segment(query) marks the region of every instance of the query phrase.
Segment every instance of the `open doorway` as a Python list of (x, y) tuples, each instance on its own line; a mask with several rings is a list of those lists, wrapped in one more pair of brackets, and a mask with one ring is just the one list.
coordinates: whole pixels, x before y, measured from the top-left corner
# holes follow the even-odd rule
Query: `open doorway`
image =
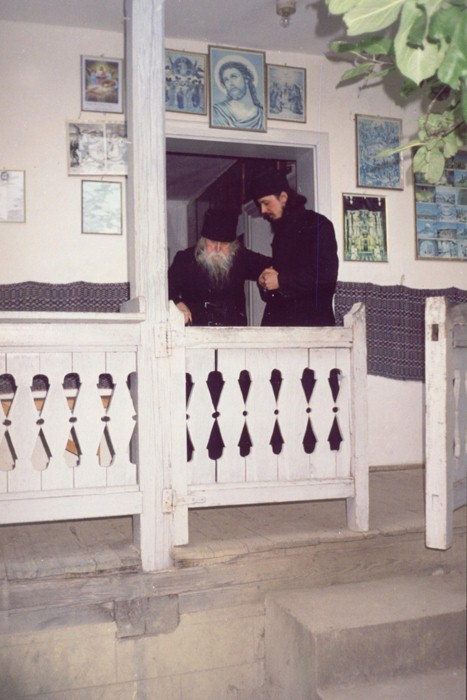
[[(315, 174), (315, 148), (309, 147), (262, 145), (243, 143), (205, 142), (192, 141), (182, 138), (167, 138), (166, 174), (167, 182), (167, 228), (169, 259), (169, 265), (178, 251), (195, 244), (199, 236), (205, 212), (210, 207), (236, 207), (242, 211), (237, 232), (246, 247), (265, 255), (270, 255), (272, 238), (269, 224), (260, 217), (256, 205), (248, 199), (249, 182), (259, 173), (269, 168), (285, 170), (291, 185), (307, 197), (307, 207), (315, 208), (316, 191)], [(248, 324), (256, 326), (261, 324), (264, 306), (255, 283), (249, 282), (246, 289)]]

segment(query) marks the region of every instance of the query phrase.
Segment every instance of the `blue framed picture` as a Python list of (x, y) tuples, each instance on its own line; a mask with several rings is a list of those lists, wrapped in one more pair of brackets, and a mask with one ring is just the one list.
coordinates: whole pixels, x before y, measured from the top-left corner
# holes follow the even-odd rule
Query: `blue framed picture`
[(301, 68), (268, 64), (267, 67), (267, 115), (268, 119), (306, 123), (306, 68)]
[(206, 86), (206, 70), (207, 56), (203, 54), (166, 49), (165, 54), (165, 107), (166, 111), (205, 115), (207, 111)]
[(366, 188), (403, 189), (403, 178), (401, 153), (383, 157), (378, 156), (385, 149), (396, 148), (400, 146), (402, 120), (393, 118), (385, 118), (360, 115), (356, 115), (357, 167), (357, 186)]
[(252, 51), (225, 47), (209, 46), (210, 106), (210, 126), (218, 128), (255, 131), (266, 132), (265, 75), (265, 53), (260, 51)]
[(467, 261), (467, 151), (461, 150), (455, 155), (446, 159), (444, 172), (439, 182), (435, 184), (427, 182), (422, 173), (414, 173), (415, 216), (416, 220), (416, 257), (420, 260), (453, 260)]

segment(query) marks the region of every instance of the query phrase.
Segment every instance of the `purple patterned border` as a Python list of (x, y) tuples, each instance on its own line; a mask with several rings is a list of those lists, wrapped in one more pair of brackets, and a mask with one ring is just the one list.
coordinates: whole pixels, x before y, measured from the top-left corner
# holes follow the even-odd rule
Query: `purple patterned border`
[(369, 284), (338, 282), (335, 299), (335, 307), (337, 324), (342, 325), (344, 316), (356, 302), (364, 302), (366, 306), (367, 350), (368, 374), (400, 380), (424, 381), (425, 370), (424, 351), (424, 319), (426, 298), (434, 296), (445, 296), (452, 305), (467, 303), (467, 291), (452, 287), (443, 289), (414, 289), (403, 286), (384, 286)]
[[(335, 299), (337, 325), (342, 325), (344, 316), (356, 302), (364, 302), (366, 306), (368, 365), (368, 374), (400, 380), (424, 381), (424, 322), (425, 298), (432, 296), (445, 296), (451, 304), (467, 303), (467, 291), (452, 287), (443, 289), (414, 289), (403, 286), (383, 286), (367, 283), (338, 282)], [(129, 299), (129, 283), (100, 284), (84, 282), (75, 282), (67, 284), (53, 284), (33, 282), (0, 285), (0, 311), (58, 311), (81, 312), (118, 312), (121, 304)]]

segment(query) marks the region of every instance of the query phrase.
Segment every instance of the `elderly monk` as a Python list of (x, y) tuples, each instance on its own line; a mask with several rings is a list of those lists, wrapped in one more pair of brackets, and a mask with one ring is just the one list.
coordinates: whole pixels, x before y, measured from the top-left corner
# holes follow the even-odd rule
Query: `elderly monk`
[(200, 326), (246, 326), (247, 321), (244, 286), (246, 280), (256, 281), (266, 268), (271, 265), (271, 259), (245, 248), (237, 237), (238, 211), (226, 209), (209, 209), (204, 218), (201, 236), (196, 245), (177, 253), (169, 270), (169, 297), (184, 315), (185, 323)]

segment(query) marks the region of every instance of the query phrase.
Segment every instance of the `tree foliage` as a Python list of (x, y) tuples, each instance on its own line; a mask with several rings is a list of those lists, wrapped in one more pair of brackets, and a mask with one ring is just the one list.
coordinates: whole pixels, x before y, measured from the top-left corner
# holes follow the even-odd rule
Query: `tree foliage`
[(418, 136), (397, 149), (385, 151), (383, 155), (410, 148), (416, 148), (413, 165), (416, 172), (421, 172), (429, 182), (438, 182), (442, 175), (446, 158), (452, 157), (459, 149), (467, 144), (467, 0), (325, 0), (330, 14), (343, 15), (348, 37), (356, 37), (355, 41), (335, 41), (330, 44), (331, 51), (351, 60), (354, 65), (342, 75), (339, 85), (363, 78), (365, 86), (386, 80), (389, 74), (396, 72), (401, 78), (401, 94), (404, 99), (416, 95), (423, 105), (424, 115), (418, 120)]

